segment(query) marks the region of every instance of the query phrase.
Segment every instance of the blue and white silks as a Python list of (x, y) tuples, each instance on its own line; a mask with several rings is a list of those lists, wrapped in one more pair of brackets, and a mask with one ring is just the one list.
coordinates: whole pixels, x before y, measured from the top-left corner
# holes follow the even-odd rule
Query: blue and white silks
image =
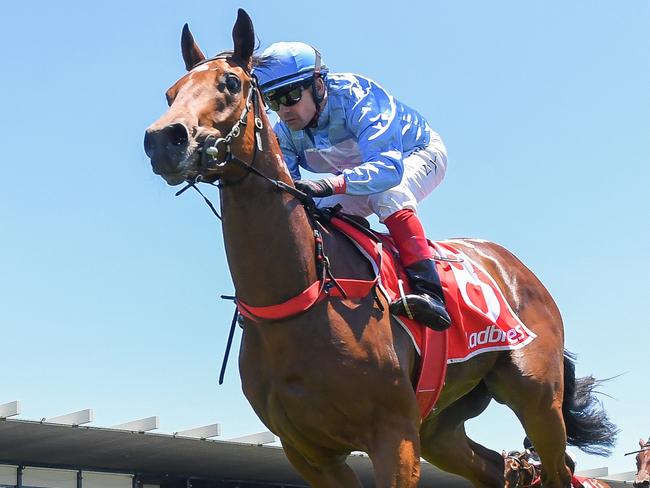
[(402, 180), (404, 172), (404, 159), (415, 151), (426, 148), (432, 139), (440, 140), (438, 136), (419, 113), (397, 100), (374, 81), (359, 75), (347, 73), (331, 73), (326, 76), (327, 92), (327, 101), (318, 119), (317, 127), (292, 132), (281, 120), (274, 127), (287, 165), (294, 179), (300, 179), (300, 166), (314, 173), (344, 174), (348, 195), (369, 195), (383, 192), (398, 185)]

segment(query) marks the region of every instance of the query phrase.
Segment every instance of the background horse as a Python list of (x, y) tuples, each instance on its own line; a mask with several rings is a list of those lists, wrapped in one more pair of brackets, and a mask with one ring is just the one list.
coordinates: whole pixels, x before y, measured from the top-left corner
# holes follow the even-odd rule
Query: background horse
[(502, 453), (504, 460), (504, 475), (505, 481), (504, 488), (520, 488), (538, 486), (541, 484), (541, 471), (540, 467), (530, 463), (528, 453), (525, 451), (521, 452), (517, 451), (512, 451), (508, 453)]
[(642, 439), (639, 440), (639, 445), (641, 449), (637, 454), (636, 459), (637, 472), (634, 481), (633, 486), (636, 488), (650, 488), (650, 437), (647, 442)]
[[(504, 474), (505, 482), (504, 488), (533, 488), (542, 486), (543, 466), (531, 461), (530, 454), (528, 451), (512, 451), (508, 453), (502, 453), (504, 458), (505, 468)], [(612, 488), (609, 484), (601, 480), (593, 478), (585, 478), (578, 476), (575, 480), (577, 484), (571, 484), (575, 487), (581, 483), (583, 488)], [(567, 464), (571, 463), (572, 472), (575, 466), (568, 455), (566, 457)]]
[[(615, 430), (592, 397), (593, 378), (576, 379), (573, 360), (564, 353), (562, 320), (552, 297), (530, 270), (507, 250), (489, 241), (462, 239), (452, 243), (491, 274), (514, 311), (538, 338), (521, 350), (480, 354), (465, 362), (449, 365), (445, 383), (435, 410), (422, 421), (413, 388), (419, 359), (409, 336), (389, 314), (386, 298), (326, 298), (301, 314), (275, 321), (244, 319), (239, 364), (244, 394), (263, 423), (280, 438), (289, 461), (311, 485), (318, 487), (360, 487), (359, 480), (345, 461), (351, 450), (365, 451), (372, 458), (377, 488), (417, 486), (420, 456), (445, 470), (464, 476), (476, 486), (504, 487), (504, 458), (467, 437), (463, 423), (481, 413), (493, 399), (508, 406), (516, 413), (544, 463), (543, 486), (557, 488), (569, 486), (571, 476), (563, 458), (566, 441), (589, 452), (604, 453), (613, 442)], [(146, 130), (144, 145), (154, 171), (172, 185), (201, 180), (207, 182), (220, 181), (223, 234), (229, 267), (238, 299), (254, 307), (282, 304), (317, 282), (316, 247), (311, 220), (301, 202), (288, 192), (278, 191), (278, 186), (294, 187), (266, 114), (259, 109), (263, 101), (251, 76), (255, 38), (251, 18), (241, 9), (233, 30), (234, 50), (207, 60), (185, 25), (181, 43), (187, 73), (166, 92), (170, 109)], [(322, 229), (323, 242), (332, 263), (334, 277), (372, 279), (372, 270), (350, 241), (338, 238), (335, 232)], [(210, 151), (216, 162), (204, 156)]]

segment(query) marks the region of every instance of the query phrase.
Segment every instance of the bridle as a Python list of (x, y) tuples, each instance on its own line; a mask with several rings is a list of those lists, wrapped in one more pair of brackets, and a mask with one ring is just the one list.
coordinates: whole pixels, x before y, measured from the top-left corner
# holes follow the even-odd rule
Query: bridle
[[(312, 224), (312, 231), (315, 243), (316, 264), (319, 284), (318, 297), (322, 296), (326, 286), (336, 286), (343, 297), (347, 297), (346, 292), (332, 274), (328, 257), (325, 255), (321, 233), (315, 226), (315, 220), (329, 218), (340, 209), (340, 205), (329, 210), (319, 210), (311, 197), (293, 186), (267, 176), (254, 167), (258, 153), (263, 150), (261, 132), (264, 128), (260, 113), (260, 100), (263, 100), (256, 77), (251, 74), (249, 80), (250, 85), (244, 108), (237, 121), (231, 128), (226, 136), (218, 138), (208, 136), (201, 147), (201, 169), (218, 172), (210, 176), (216, 176), (220, 183), (215, 185), (203, 180), (205, 172), (200, 172), (192, 181), (188, 181), (185, 187), (175, 193), (177, 197), (192, 187), (200, 194), (215, 216), (222, 221), (212, 202), (197, 188), (197, 183), (204, 182), (221, 188), (239, 184), (251, 173), (269, 182), (278, 190), (286, 192), (302, 203)], [(249, 163), (235, 156), (232, 151), (232, 141), (246, 131), (251, 110), (254, 117), (253, 129), (255, 138), (253, 155)], [(238, 306), (245, 305), (234, 296), (221, 295), (221, 298), (235, 301), (237, 305), (232, 319), (218, 384), (222, 384), (235, 328), (239, 315)], [(219, 170), (231, 163), (237, 164), (245, 170), (245, 174), (237, 180), (225, 182), (222, 179), (223, 173)], [(203, 64), (216, 59), (228, 59), (230, 56), (219, 55), (198, 64)], [(219, 158), (221, 145), (224, 149), (226, 155), (221, 162)], [(372, 233), (359, 225), (358, 230), (365, 233)], [(375, 297), (378, 306), (382, 308), (379, 298)], [(240, 65), (247, 72), (246, 68)]]
[[(261, 132), (264, 127), (260, 114), (260, 102), (263, 98), (255, 75), (250, 74), (249, 83), (249, 88), (244, 108), (238, 120), (231, 128), (226, 136), (218, 138), (211, 136), (206, 137), (201, 149), (201, 167), (205, 172), (200, 172), (192, 181), (188, 181), (185, 187), (174, 194), (178, 196), (190, 188), (194, 188), (203, 198), (215, 215), (221, 220), (220, 216), (212, 204), (195, 185), (203, 181), (206, 172), (217, 172), (217, 179), (221, 181), (215, 185), (220, 188), (237, 185), (242, 182), (246, 177), (252, 173), (268, 181), (278, 189), (287, 192), (305, 204), (314, 204), (310, 197), (295, 188), (281, 181), (270, 178), (262, 173), (254, 167), (258, 153), (263, 150)], [(255, 142), (253, 155), (250, 164), (233, 155), (231, 142), (245, 132), (248, 125), (248, 120), (251, 109), (254, 117), (253, 129)], [(221, 180), (222, 176), (221, 171), (226, 165), (233, 162), (242, 167), (246, 171), (242, 177), (234, 181), (225, 182)], [(219, 59), (233, 59), (226, 55), (218, 55), (199, 63), (194, 67)], [(223, 146), (225, 156), (223, 160), (219, 161), (219, 146)], [(246, 68), (240, 64), (244, 71), (248, 72)]]
[[(268, 177), (254, 167), (258, 153), (263, 150), (262, 140), (260, 132), (265, 128), (260, 115), (260, 102), (263, 98), (256, 77), (249, 73), (249, 88), (244, 108), (237, 121), (231, 128), (226, 136), (218, 138), (208, 135), (201, 148), (201, 170), (217, 171), (218, 184), (203, 181), (205, 172), (201, 172), (174, 195), (178, 196), (182, 194), (189, 188), (193, 188), (199, 193), (214, 215), (220, 220), (223, 220), (212, 203), (198, 188), (197, 184), (203, 182), (222, 188), (239, 184), (251, 173), (271, 183), (276, 189), (288, 193), (301, 202), (310, 217), (314, 219), (318, 211), (313, 199), (303, 192), (281, 181)], [(232, 151), (232, 141), (244, 133), (248, 125), (248, 119), (252, 109), (254, 120), (253, 128), (255, 141), (253, 155), (249, 163), (235, 156)], [(231, 323), (218, 383), (222, 385), (233, 338), (235, 328), (239, 318), (239, 312), (236, 306)], [(315, 228), (313, 232), (316, 244), (317, 262), (319, 257), (324, 264), (319, 265), (319, 274), (323, 276), (331, 275), (329, 261), (325, 255), (322, 246), (322, 239), (319, 231)], [(245, 170), (245, 174), (236, 181), (223, 182), (220, 170), (230, 163), (238, 164)], [(195, 66), (219, 59), (233, 59), (227, 55), (218, 55), (212, 58), (204, 60)], [(223, 160), (219, 162), (220, 146), (224, 147), (225, 155)], [(230, 296), (222, 295), (221, 298), (237, 302), (236, 296)], [(248, 74), (247, 67), (238, 64)]]

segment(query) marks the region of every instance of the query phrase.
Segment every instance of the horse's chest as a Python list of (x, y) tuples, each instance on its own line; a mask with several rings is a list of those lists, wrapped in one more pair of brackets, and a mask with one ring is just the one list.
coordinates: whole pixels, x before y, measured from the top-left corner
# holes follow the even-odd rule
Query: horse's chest
[[(400, 370), (394, 351), (389, 347), (374, 347), (370, 340), (376, 336), (384, 326), (365, 316), (357, 321), (366, 324), (357, 330), (350, 326), (356, 316), (345, 322), (339, 321), (319, 328), (306, 321), (295, 327), (291, 324), (282, 324), (285, 338), (273, 336), (273, 330), (251, 328), (245, 331), (240, 358), (240, 369), (244, 392), (256, 412), (270, 429), (283, 438), (296, 439), (311, 432), (337, 443), (343, 439), (343, 444), (358, 445), (358, 438), (371, 428), (372, 412), (383, 409), (393, 410), (392, 399), (411, 394), (410, 380)], [(349, 305), (342, 311), (348, 314), (360, 314), (365, 311), (358, 305)], [(343, 434), (341, 426), (347, 426)]]

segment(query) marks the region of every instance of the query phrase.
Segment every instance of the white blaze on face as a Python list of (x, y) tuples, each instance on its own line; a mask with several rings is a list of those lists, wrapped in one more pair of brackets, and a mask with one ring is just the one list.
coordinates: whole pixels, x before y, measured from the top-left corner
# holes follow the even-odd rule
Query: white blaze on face
[(209, 71), (216, 71), (217, 69), (218, 68), (210, 67), (208, 62), (204, 64), (202, 64), (192, 69), (192, 72)]

